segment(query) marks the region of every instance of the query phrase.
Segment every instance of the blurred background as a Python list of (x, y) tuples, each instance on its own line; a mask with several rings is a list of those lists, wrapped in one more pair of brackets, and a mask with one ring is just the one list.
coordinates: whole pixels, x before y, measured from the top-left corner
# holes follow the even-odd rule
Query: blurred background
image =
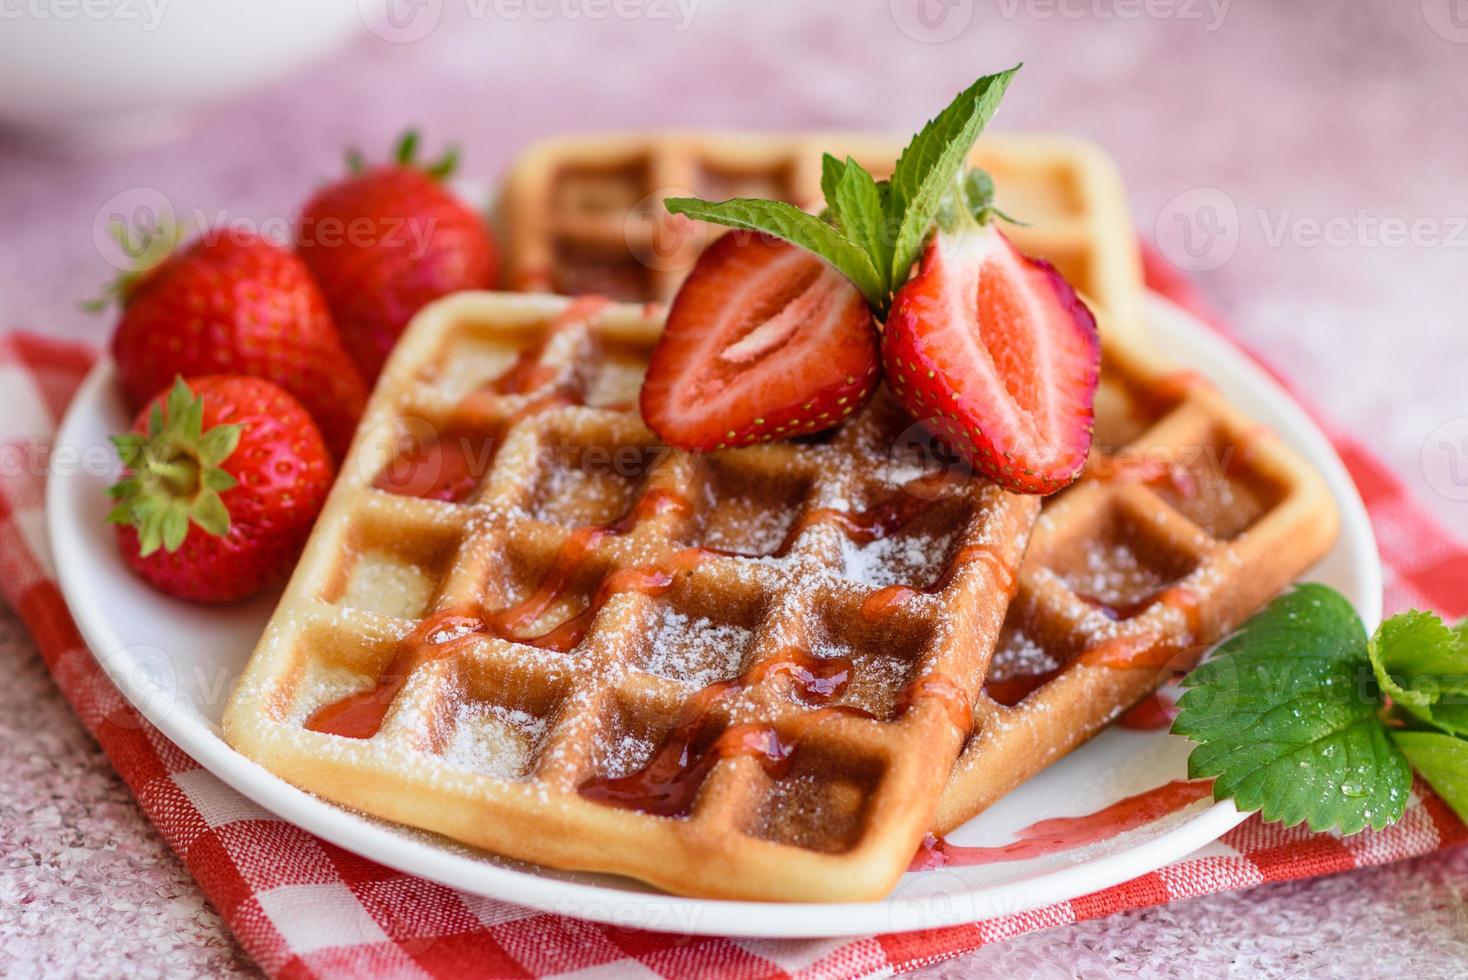
[[(310, 190), (341, 172), (345, 146), (379, 157), (408, 125), (420, 126), (430, 150), (451, 142), (463, 147), (462, 176), (488, 190), (527, 142), (556, 133), (665, 127), (770, 130), (825, 128), (909, 134), (976, 76), (1025, 62), (992, 128), (1076, 133), (1094, 139), (1116, 157), (1130, 190), (1136, 228), (1196, 282), (1234, 332), (1286, 376), (1324, 418), (1373, 447), (1452, 530), (1468, 533), (1468, 0), (407, 0), (0, 0), (0, 325), (104, 344), (112, 319), (79, 310), (117, 270), (107, 220), (143, 206), (286, 228)], [(1363, 901), (1370, 882), (1404, 870), (1357, 875), (1331, 902)], [(1198, 917), (1180, 927), (1225, 942), (1239, 930)], [(1392, 905), (1404, 923), (1437, 914), (1409, 897)], [(1411, 949), (1375, 950), (1378, 966)], [(1277, 929), (1291, 926), (1290, 909), (1275, 909)]]
[(1468, 357), (1468, 201), (1463, 144), (1468, 117), (1468, 3), (1463, 0), (423, 0), (263, 0), (12, 0), (0, 6), (0, 307), (0, 328), (25, 327), (101, 343), (111, 323), (77, 308), (113, 271), (107, 217), (163, 201), (178, 213), (275, 223), (283, 230), (310, 189), (340, 172), (344, 146), (381, 155), (407, 125), (420, 125), (430, 147), (454, 141), (464, 147), (463, 175), (488, 187), (527, 142), (554, 133), (669, 127), (773, 130), (824, 127), (909, 133), (977, 75), (1026, 62), (992, 128), (1080, 133), (1102, 144), (1120, 161), (1139, 230), (1192, 275), (1237, 333), (1297, 383), (1318, 409), (1374, 446), (1446, 522), (1468, 533), (1468, 409), (1460, 372)]

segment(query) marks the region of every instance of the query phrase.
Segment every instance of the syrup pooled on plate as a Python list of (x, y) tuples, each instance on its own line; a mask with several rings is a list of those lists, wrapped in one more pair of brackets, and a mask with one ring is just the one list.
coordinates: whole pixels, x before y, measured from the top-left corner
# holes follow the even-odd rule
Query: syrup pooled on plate
[(1014, 842), (999, 846), (975, 847), (951, 844), (941, 837), (928, 834), (913, 859), (909, 871), (919, 871), (1033, 859), (1086, 846), (1147, 825), (1196, 802), (1212, 796), (1212, 780), (1175, 780), (1156, 788), (1125, 798), (1093, 814), (1043, 820), (1017, 831)]

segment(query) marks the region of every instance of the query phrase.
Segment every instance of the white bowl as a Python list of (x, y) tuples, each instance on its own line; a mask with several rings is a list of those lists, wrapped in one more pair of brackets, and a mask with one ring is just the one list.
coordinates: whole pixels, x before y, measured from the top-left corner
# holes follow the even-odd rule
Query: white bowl
[(266, 83), (334, 49), (365, 27), (358, 0), (30, 0), (0, 7), (0, 124), (80, 143), (146, 142), (179, 127), (185, 110)]

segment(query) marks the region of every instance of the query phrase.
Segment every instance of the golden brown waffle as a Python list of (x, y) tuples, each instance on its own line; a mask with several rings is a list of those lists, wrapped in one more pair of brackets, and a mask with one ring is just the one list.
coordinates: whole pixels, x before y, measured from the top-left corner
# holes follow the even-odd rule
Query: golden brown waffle
[(948, 784), (934, 826), (941, 832), (950, 831), (1111, 723), (1308, 569), (1331, 548), (1340, 522), (1334, 502), (1318, 473), (1267, 429), (1246, 419), (1198, 374), (1167, 367), (1112, 335), (1104, 345), (1095, 446), (1080, 481), (1047, 502), (1033, 533), (1014, 600), (976, 712), (977, 727)]
[[(1252, 423), (1200, 379), (1162, 364), (1150, 354), (1141, 317), (1145, 294), (1125, 195), (1113, 165), (1089, 144), (1064, 138), (1006, 136), (981, 139), (973, 158), (994, 175), (1002, 209), (1033, 224), (1005, 229), (1023, 250), (1050, 258), (1101, 312), (1104, 360), (1097, 410), (1097, 451), (1081, 482), (1045, 503), (979, 709), (980, 722), (940, 804), (935, 827), (946, 832), (1084, 741), (1154, 690), (1159, 680), (1253, 612), (1329, 550), (1339, 523), (1334, 504), (1317, 473), (1265, 429)], [(872, 169), (892, 161), (899, 146), (881, 139), (822, 135), (789, 137), (678, 135), (554, 140), (534, 147), (514, 165), (499, 202), (510, 251), (511, 282), (527, 286), (600, 286), (639, 299), (661, 299), (675, 286), (707, 237), (668, 237), (658, 251), (657, 187), (709, 197), (771, 196), (806, 205), (818, 199), (820, 151), (849, 152)]]
[(856, 900), (883, 895), (910, 862), (972, 723), (969, 711), (999, 632), (1038, 502), (971, 479), (922, 479), (900, 448), (909, 423), (881, 396), (831, 438), (694, 456), (660, 447), (633, 408), (644, 365), (662, 324), (639, 308), (540, 296), (460, 293), (421, 312), (393, 354), (306, 552), (231, 701), (223, 727), (229, 743), (286, 779), (327, 799), (508, 855), (561, 868), (621, 872), (681, 893), (753, 899)]
[[(808, 208), (820, 205), (821, 153), (850, 154), (878, 177), (886, 175), (903, 147), (900, 141), (877, 137), (818, 134), (797, 136), (690, 134), (596, 135), (552, 139), (534, 145), (516, 160), (497, 202), (510, 289), (604, 295), (623, 300), (669, 300), (716, 228), (668, 215), (660, 202), (668, 197), (693, 195), (710, 199), (751, 196), (783, 200)], [(1030, 225), (1004, 228), (1021, 250), (1050, 260), (1080, 292), (1110, 313), (1118, 329), (1132, 329), (1143, 323), (1140, 260), (1120, 177), (1108, 156), (1090, 144), (1072, 138), (1005, 135), (982, 138), (971, 159), (995, 176), (999, 208)]]

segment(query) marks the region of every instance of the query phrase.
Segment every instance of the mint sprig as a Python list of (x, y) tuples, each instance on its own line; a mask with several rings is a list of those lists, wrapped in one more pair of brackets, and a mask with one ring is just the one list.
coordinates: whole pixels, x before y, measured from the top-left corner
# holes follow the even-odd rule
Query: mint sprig
[(707, 202), (696, 199), (675, 199), (664, 202), (670, 212), (735, 228), (775, 235), (822, 257), (850, 280), (873, 305), (884, 301), (885, 283), (869, 254), (828, 223), (787, 203), (760, 199), (738, 199), (722, 202)]
[[(1259, 810), (1265, 820), (1307, 824), (1314, 832), (1337, 827), (1345, 835), (1394, 823), (1405, 813), (1413, 766), (1457, 812), (1468, 818), (1468, 743), (1458, 725), (1468, 719), (1461, 704), (1468, 691), (1468, 627), (1448, 628), (1432, 613), (1410, 612), (1388, 619), (1371, 638), (1346, 598), (1327, 586), (1307, 583), (1276, 599), (1183, 680), (1185, 692), (1172, 731), (1198, 742), (1188, 760), (1192, 778), (1213, 777), (1215, 799), (1233, 799), (1242, 810)], [(1404, 713), (1413, 727), (1405, 729), (1394, 716)]]
[[(852, 281), (880, 317), (885, 315), (892, 296), (906, 281), (940, 215), (963, 190), (959, 178), (975, 141), (994, 113), (1018, 67), (981, 78), (963, 92), (916, 135), (897, 160), (890, 181), (877, 181), (851, 157), (843, 161), (827, 153), (823, 160), (821, 187), (827, 205), (822, 217), (810, 215), (789, 204), (748, 198), (714, 202), (693, 198), (668, 198), (664, 203), (669, 212), (735, 228), (772, 234), (815, 253)], [(992, 210), (992, 183), (984, 211), (975, 213), (982, 221), (999, 212)]]
[(954, 182), (980, 133), (992, 116), (1019, 66), (1012, 69), (979, 79), (922, 129), (899, 157), (892, 178), (892, 206), (898, 230), (890, 271), (894, 281), (905, 277), (918, 257), (944, 197)]

